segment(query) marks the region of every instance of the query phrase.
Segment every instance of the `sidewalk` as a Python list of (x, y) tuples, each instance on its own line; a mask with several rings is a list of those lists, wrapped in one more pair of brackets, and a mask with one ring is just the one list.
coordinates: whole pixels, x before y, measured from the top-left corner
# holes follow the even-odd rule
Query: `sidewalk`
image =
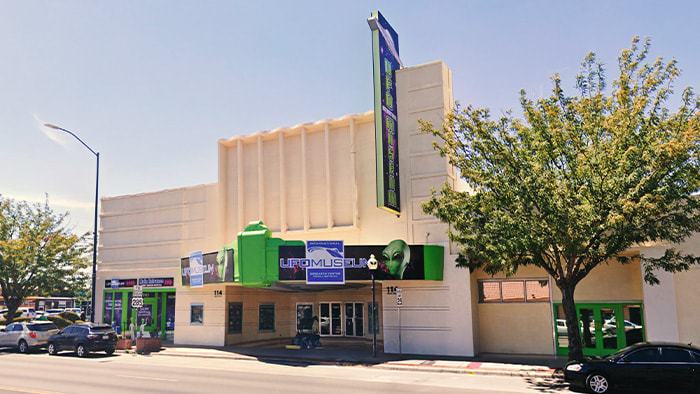
[[(198, 357), (240, 360), (252, 360), (264, 362), (317, 365), (359, 366), (382, 369), (490, 375), (532, 377), (541, 378), (561, 378), (561, 371), (567, 359), (553, 356), (527, 355), (483, 354), (476, 357), (457, 357), (378, 353), (375, 359), (371, 352), (337, 349), (296, 349), (239, 347), (229, 346), (219, 347), (174, 345), (166, 346), (156, 353), (151, 353), (151, 356)], [(127, 353), (136, 353), (132, 347)]]

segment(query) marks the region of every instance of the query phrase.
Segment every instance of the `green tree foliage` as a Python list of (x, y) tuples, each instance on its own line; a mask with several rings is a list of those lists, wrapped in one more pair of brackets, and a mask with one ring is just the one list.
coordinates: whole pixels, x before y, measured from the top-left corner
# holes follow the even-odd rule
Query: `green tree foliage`
[[(438, 137), (440, 142), (434, 146), (457, 167), (472, 191), (456, 191), (447, 185), (423, 205), (424, 211), (450, 224), (450, 239), (462, 246), (456, 265), (474, 269), (479, 268), (490, 274), (503, 273), (512, 276), (520, 266), (531, 265), (545, 269), (562, 293), (562, 301), (568, 328), (570, 359), (583, 357), (574, 301), (574, 291), (577, 284), (599, 265), (615, 260), (625, 264), (638, 257), (629, 254), (630, 247), (647, 242), (662, 242), (675, 246), (700, 229), (699, 201), (692, 195), (700, 189), (699, 147), (700, 141), (700, 102), (690, 87), (683, 89), (678, 110), (673, 113), (667, 109), (667, 101), (672, 95), (672, 84), (680, 73), (675, 60), (666, 62), (661, 58), (646, 64), (650, 42), (648, 38), (640, 49), (637, 37), (630, 48), (623, 50), (618, 60), (620, 76), (613, 82), (612, 91), (607, 94), (603, 68), (592, 53), (586, 56), (576, 83), (578, 95), (572, 97), (565, 95), (559, 75), (554, 75), (552, 95), (532, 101), (521, 90), (522, 120), (509, 114), (492, 121), (488, 110), (457, 106), (440, 129), (422, 121), (421, 129)], [(658, 269), (673, 272), (685, 270), (700, 260), (670, 247), (660, 259), (641, 258), (644, 278), (651, 285), (659, 282), (654, 273)]]
[(86, 254), (89, 250), (84, 241), (87, 234), (80, 237), (72, 234), (66, 226), (67, 214), (58, 215), (49, 207), (48, 203), (32, 205), (0, 196), (0, 288), (8, 310), (8, 316), (12, 316), (28, 295), (69, 295), (80, 289), (85, 289), (88, 275), (80, 270), (88, 266)]

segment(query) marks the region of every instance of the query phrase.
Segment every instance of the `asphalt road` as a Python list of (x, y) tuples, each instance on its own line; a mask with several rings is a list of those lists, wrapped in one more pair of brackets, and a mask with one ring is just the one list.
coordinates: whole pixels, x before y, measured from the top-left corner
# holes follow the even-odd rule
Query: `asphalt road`
[(49, 357), (45, 352), (25, 355), (3, 350), (0, 354), (0, 392), (5, 393), (165, 393), (217, 393), (221, 392), (254, 393), (355, 393), (359, 392), (402, 393), (569, 393), (567, 386), (552, 380), (532, 380), (527, 378), (427, 372), (397, 371), (358, 367), (276, 363), (256, 361), (151, 355), (119, 354), (108, 356), (99, 353), (82, 360), (69, 353)]

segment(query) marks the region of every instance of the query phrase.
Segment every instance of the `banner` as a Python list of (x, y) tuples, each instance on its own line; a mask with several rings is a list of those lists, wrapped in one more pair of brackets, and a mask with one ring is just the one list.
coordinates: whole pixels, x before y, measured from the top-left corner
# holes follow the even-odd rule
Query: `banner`
[[(373, 253), (379, 264), (374, 274), (376, 280), (406, 279), (425, 280), (424, 261), (424, 245), (409, 245), (402, 240), (395, 240), (386, 245), (363, 245), (359, 246), (345, 245), (344, 250), (343, 265), (345, 280), (366, 280), (371, 279), (370, 273), (367, 267), (367, 261)], [(279, 280), (305, 280), (307, 276), (307, 271), (313, 263), (306, 255), (306, 248), (302, 246), (279, 246), (280, 263)]]
[(309, 261), (306, 271), (306, 280), (307, 284), (317, 284), (321, 285), (336, 284), (341, 285), (345, 283), (344, 256), (344, 252), (343, 241), (308, 241), (306, 247), (306, 252), (305, 259)]
[[(207, 253), (202, 255), (202, 268), (201, 266), (202, 283), (207, 284), (229, 282), (233, 282), (234, 270), (234, 263), (233, 256), (234, 250), (226, 248), (225, 253), (217, 252)], [(182, 285), (187, 286), (196, 287), (191, 285), (191, 281), (194, 274), (194, 270), (190, 262), (190, 257), (181, 258), (181, 271)]]
[(204, 266), (203, 261), (203, 255), (201, 251), (190, 253), (189, 259), (190, 267), (190, 287), (195, 288), (203, 287), (204, 282), (203, 281)]

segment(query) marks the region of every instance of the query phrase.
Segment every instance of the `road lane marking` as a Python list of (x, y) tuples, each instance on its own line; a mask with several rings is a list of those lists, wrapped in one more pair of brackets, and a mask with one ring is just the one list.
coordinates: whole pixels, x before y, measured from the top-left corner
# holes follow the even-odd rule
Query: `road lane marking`
[(172, 382), (176, 382), (179, 380), (162, 378), (150, 377), (143, 376), (125, 375), (116, 375), (117, 377), (132, 378), (148, 380), (165, 381)]
[(65, 393), (40, 390), (36, 390), (27, 388), (23, 388), (6, 386), (0, 386), (0, 390), (5, 391), (20, 392), (24, 393), (39, 394), (63, 394)]

